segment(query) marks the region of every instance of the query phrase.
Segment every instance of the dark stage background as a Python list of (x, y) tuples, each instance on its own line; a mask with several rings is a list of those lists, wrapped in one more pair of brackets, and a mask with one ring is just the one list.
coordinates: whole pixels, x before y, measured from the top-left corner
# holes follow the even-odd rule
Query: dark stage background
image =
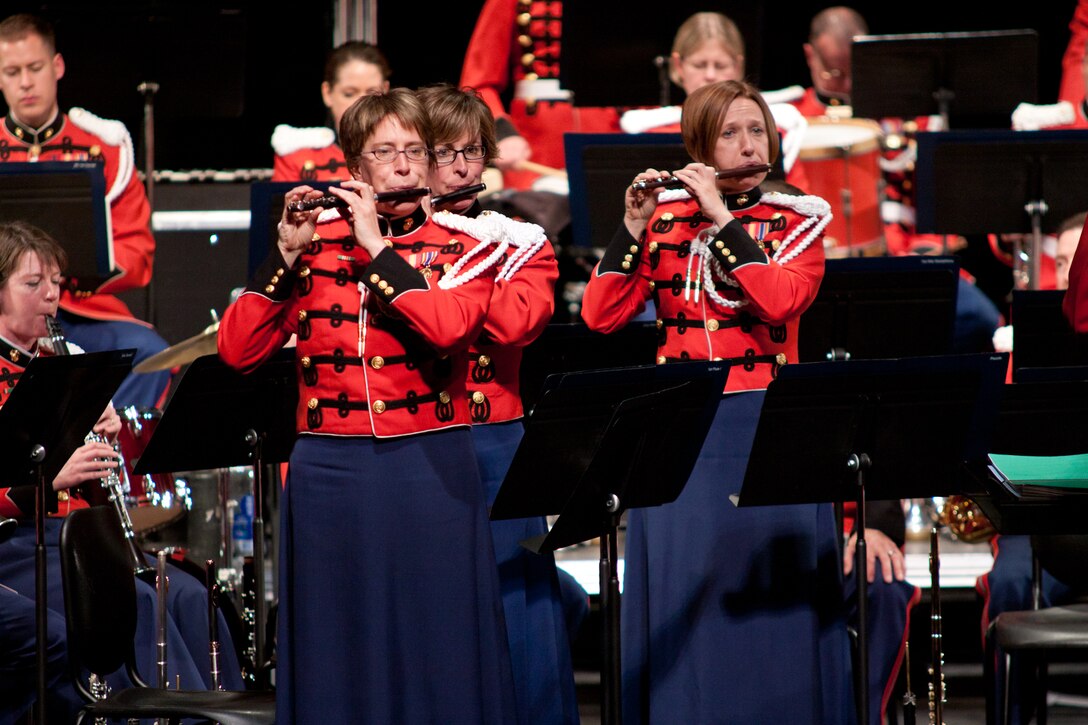
[[(0, 12), (39, 11), (54, 20), (68, 71), (60, 86), (61, 107), (83, 106), (101, 116), (124, 120), (139, 145), (142, 134), (142, 99), (135, 89), (141, 81), (156, 81), (161, 88), (156, 98), (156, 169), (226, 169), (271, 167), (269, 139), (275, 124), (320, 125), (326, 120), (319, 92), (324, 54), (332, 45), (333, 15), (331, 2), (296, 3), (289, 12), (276, 11), (271, 3), (188, 0), (184, 2), (8, 2)], [(583, 0), (577, 11), (593, 14), (595, 22), (565, 31), (581, 64), (607, 64), (626, 57), (633, 78), (655, 78), (652, 55), (668, 52), (675, 29), (691, 12), (715, 8), (735, 18), (746, 37), (749, 79), (768, 89), (809, 82), (801, 48), (810, 18), (822, 4), (791, 15), (784, 5), (758, 2), (709, 5), (685, 1), (666, 4), (644, 0)], [(1059, 0), (986, 6), (983, 14), (960, 3), (914, 0), (910, 3), (856, 2), (875, 34), (1032, 28), (1040, 34), (1039, 102), (1055, 101), (1074, 0)], [(392, 63), (394, 85), (414, 86), (441, 81), (456, 81), (481, 0), (463, 0), (436, 10), (434, 4), (390, 1), (378, 3), (378, 42)], [(575, 12), (574, 0), (567, 0), (568, 15)]]

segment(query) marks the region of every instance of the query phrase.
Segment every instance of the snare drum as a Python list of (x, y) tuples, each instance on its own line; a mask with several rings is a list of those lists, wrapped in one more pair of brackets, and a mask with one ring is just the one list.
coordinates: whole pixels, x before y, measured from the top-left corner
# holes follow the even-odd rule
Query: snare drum
[(131, 406), (120, 411), (122, 426), (118, 438), (125, 464), (128, 481), (127, 503), (134, 530), (138, 535), (155, 531), (179, 520), (191, 506), (191, 501), (184, 481), (176, 481), (173, 475), (169, 473), (135, 475), (132, 471), (136, 461), (143, 453), (162, 415), (161, 411), (153, 409), (144, 410)]
[(883, 231), (878, 193), (880, 177), (879, 160), (881, 130), (878, 124), (870, 120), (821, 118), (810, 118), (799, 156), (802, 161), (809, 184), (808, 193), (823, 197), (831, 206), (833, 218), (825, 231), (825, 251), (829, 257), (861, 256), (877, 256), (884, 252)]

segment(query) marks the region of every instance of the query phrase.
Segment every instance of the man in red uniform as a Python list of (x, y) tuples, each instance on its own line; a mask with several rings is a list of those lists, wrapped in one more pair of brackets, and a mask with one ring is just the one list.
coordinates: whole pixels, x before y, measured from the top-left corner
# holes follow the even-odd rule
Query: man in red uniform
[[(559, 66), (562, 29), (562, 0), (487, 0), (480, 14), (466, 53), (460, 84), (477, 89), (496, 118), (498, 141), (497, 165), (504, 173), (505, 186), (526, 190), (538, 175), (528, 171), (519, 171), (519, 166), (531, 158), (533, 162), (560, 169), (565, 167), (563, 137), (564, 132), (602, 133), (619, 131), (618, 114), (614, 108), (575, 107), (570, 100), (570, 92), (559, 85)], [(513, 100), (508, 114), (500, 97), (513, 84)]]
[[(56, 50), (54, 30), (46, 20), (28, 15), (13, 15), (0, 23), (0, 87), (9, 110), (0, 133), (0, 162), (91, 161), (102, 163), (110, 214), (114, 268), (105, 280), (68, 279), (60, 301), (60, 319), (69, 338), (88, 351), (136, 347), (136, 362), (166, 348), (166, 342), (147, 324), (136, 320), (126, 305), (114, 294), (147, 285), (151, 278), (155, 242), (149, 229), (150, 208), (143, 188), (134, 171), (134, 157), (131, 138), (121, 122), (98, 118), (84, 109), (74, 108), (67, 115), (58, 110), (57, 83), (65, 74), (65, 60)], [(168, 372), (130, 376), (114, 398), (117, 405), (153, 406), (167, 385)]]

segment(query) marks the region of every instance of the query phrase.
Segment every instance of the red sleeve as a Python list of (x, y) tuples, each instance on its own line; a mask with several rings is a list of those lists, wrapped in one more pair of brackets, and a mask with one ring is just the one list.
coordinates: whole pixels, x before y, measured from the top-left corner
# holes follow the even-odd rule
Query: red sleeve
[(477, 276), (447, 290), (432, 283), (393, 249), (386, 248), (368, 265), (363, 276), (363, 284), (379, 299), (423, 338), (430, 343), (439, 354), (447, 354), (465, 349), (478, 337), (488, 310), (496, 270), (492, 265)]
[(1088, 0), (1079, 0), (1073, 17), (1070, 22), (1070, 40), (1063, 57), (1062, 65), (1063, 69), (1062, 78), (1059, 94), (1059, 100), (1065, 100), (1076, 104), (1082, 102), (1086, 98), (1082, 65), (1088, 40)]
[[(102, 285), (96, 293), (113, 294), (146, 286), (152, 277), (155, 242), (150, 229), (150, 209), (144, 188), (134, 172), (122, 193), (111, 203), (110, 210), (113, 240), (114, 266), (123, 273)], [(107, 174), (107, 180), (112, 180), (112, 174)]]
[(517, 0), (487, 0), (479, 16), (465, 56), (460, 84), (477, 90), (496, 118), (507, 116), (500, 97), (511, 81), (512, 56), (514, 50), (517, 7)]
[(1067, 318), (1077, 333), (1088, 333), (1088, 224), (1083, 231), (1076, 251), (1070, 265), (1069, 276), (1069, 286), (1063, 299), (1063, 310)]
[[(589, 329), (608, 334), (620, 329), (645, 309), (645, 303), (651, 296), (651, 271), (648, 258), (642, 259), (642, 240), (635, 240), (621, 223), (601, 261), (594, 270), (583, 294), (581, 314)], [(625, 261), (629, 266), (628, 270), (623, 268)]]
[(272, 182), (291, 181), (296, 181), (302, 178), (301, 173), (302, 169), (296, 164), (291, 156), (283, 156), (276, 154), (274, 158), (273, 174), (271, 180)]
[(551, 244), (548, 242), (508, 280), (496, 280), (491, 296), (490, 308), (484, 326), (484, 332), (494, 344), (523, 347), (537, 338), (551, 319), (554, 312), (554, 288), (558, 275), (558, 267)]
[(816, 239), (800, 254), (786, 264), (780, 264), (772, 260), (765, 264), (749, 264), (732, 270), (733, 277), (739, 284), (749, 302), (749, 311), (770, 325), (783, 324), (804, 312), (812, 303), (817, 293), (824, 274), (824, 257), (822, 235)]
[(296, 297), (292, 294), (296, 279), (294, 271), (289, 269), (276, 248), (255, 274), (246, 290), (226, 311), (221, 321), (217, 336), (218, 354), (225, 364), (242, 371), (252, 371), (285, 344), (297, 328)]
[(20, 486), (18, 487), (0, 487), (0, 518), (23, 518), (28, 517), (34, 512), (34, 486)]

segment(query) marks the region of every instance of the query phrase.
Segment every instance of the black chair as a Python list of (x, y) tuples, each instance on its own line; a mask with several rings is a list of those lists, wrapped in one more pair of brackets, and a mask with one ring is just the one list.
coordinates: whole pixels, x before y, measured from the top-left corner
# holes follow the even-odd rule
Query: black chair
[[(1084, 565), (1088, 552), (1088, 536), (1081, 535), (1051, 536), (1032, 536), (1033, 562), (1032, 592), (1033, 606), (1032, 610), (1004, 612), (992, 622), (986, 634), (984, 664), (987, 698), (988, 722), (1008, 723), (1009, 667), (1011, 656), (1016, 654), (1023, 658), (1025, 667), (1033, 668), (1035, 675), (1035, 712), (1038, 725), (1047, 725), (1047, 674), (1049, 661), (1088, 660), (1088, 569)], [(1040, 609), (1043, 569), (1073, 590), (1074, 603)], [(1004, 702), (996, 703), (995, 646), (1004, 652), (1005, 662)]]
[[(134, 573), (115, 511), (109, 507), (94, 507), (71, 512), (62, 526), (60, 544), (70, 666), (77, 688), (89, 704), (80, 712), (77, 725), (87, 718), (164, 718), (174, 722), (181, 718), (199, 718), (227, 725), (257, 725), (275, 722), (275, 695), (270, 692), (175, 691), (149, 687), (137, 672), (134, 647), (137, 613)], [(102, 676), (124, 668), (137, 686), (116, 692), (101, 700), (95, 699), (81, 674), (86, 671)]]

